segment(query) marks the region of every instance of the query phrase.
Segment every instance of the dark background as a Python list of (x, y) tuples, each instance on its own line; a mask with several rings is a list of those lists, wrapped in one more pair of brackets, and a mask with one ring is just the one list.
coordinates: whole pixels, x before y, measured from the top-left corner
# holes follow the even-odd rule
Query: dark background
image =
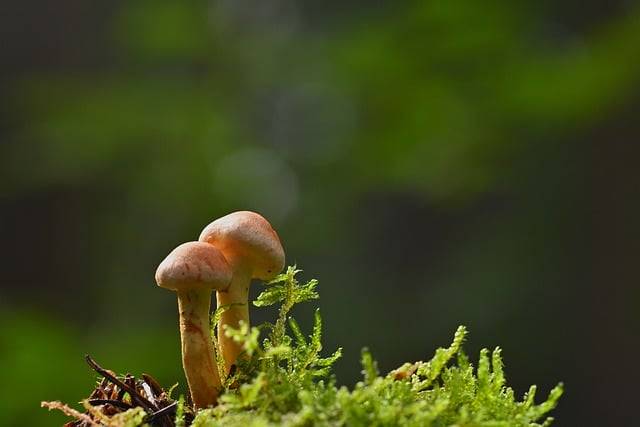
[[(66, 418), (39, 408), (39, 400), (78, 401), (89, 393), (94, 377), (81, 358), (86, 352), (116, 372), (151, 373), (167, 386), (182, 381), (175, 295), (156, 287), (153, 278), (156, 266), (177, 243), (195, 239), (206, 223), (233, 210), (254, 209), (269, 218), (283, 240), (289, 260), (305, 270), (304, 278), (319, 278), (327, 352), (344, 346), (344, 357), (337, 365), (338, 382), (351, 386), (359, 377), (360, 347), (370, 346), (384, 372), (408, 360), (429, 358), (436, 347), (448, 344), (458, 323), (467, 325), (471, 333), (467, 348), (474, 358), (481, 347), (503, 346), (510, 382), (519, 396), (534, 382), (545, 395), (559, 380), (566, 383), (566, 394), (555, 414), (560, 426), (631, 425), (637, 409), (640, 291), (637, 283), (640, 242), (640, 146), (640, 9), (635, 1), (351, 1), (221, 1), (51, 2), (28, 0), (0, 5), (0, 142), (0, 224), (2, 271), (0, 275), (0, 425), (56, 425)], [(308, 326), (315, 303), (296, 310), (296, 315)], [(253, 309), (255, 323), (269, 319), (273, 313)]]

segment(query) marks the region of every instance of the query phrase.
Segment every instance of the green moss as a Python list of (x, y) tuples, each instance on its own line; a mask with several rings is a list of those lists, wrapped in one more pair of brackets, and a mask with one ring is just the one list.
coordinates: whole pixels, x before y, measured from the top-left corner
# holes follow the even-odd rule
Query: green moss
[(350, 390), (345, 387), (337, 387), (331, 370), (333, 363), (342, 355), (339, 348), (328, 356), (321, 355), (322, 319), (317, 310), (311, 335), (305, 336), (296, 321), (287, 315), (295, 304), (318, 298), (315, 279), (301, 285), (295, 277), (300, 271), (290, 266), (287, 271), (268, 284), (266, 289), (253, 304), (257, 306), (281, 304), (277, 321), (254, 327), (243, 325), (237, 330), (227, 328), (226, 333), (242, 344), (246, 353), (234, 374), (225, 380), (225, 388), (217, 407), (198, 412), (193, 426), (306, 426), (310, 425), (329, 426), (339, 425), (358, 426), (392, 425), (411, 426), (549, 426), (553, 419), (547, 415), (556, 405), (563, 391), (561, 384), (555, 387), (545, 401), (536, 405), (534, 401), (536, 389), (533, 385), (521, 401), (516, 400), (513, 389), (506, 386), (500, 349), (482, 350), (475, 369), (461, 348), (468, 331), (462, 326), (456, 331), (451, 347), (437, 349), (431, 360), (408, 363), (386, 375), (381, 376), (372, 355), (365, 349), (362, 353), (363, 380)]

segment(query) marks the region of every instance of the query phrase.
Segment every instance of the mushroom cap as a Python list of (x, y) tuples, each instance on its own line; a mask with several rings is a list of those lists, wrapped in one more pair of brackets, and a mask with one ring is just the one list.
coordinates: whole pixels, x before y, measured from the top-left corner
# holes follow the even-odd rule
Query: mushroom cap
[(285, 256), (279, 237), (268, 221), (257, 213), (249, 211), (237, 211), (217, 219), (205, 227), (199, 237), (199, 241), (209, 243), (216, 246), (224, 255), (232, 266), (241, 263), (244, 268), (249, 268), (253, 279), (268, 280), (273, 278), (284, 268)]
[(215, 246), (202, 242), (187, 242), (178, 246), (161, 262), (156, 271), (155, 278), (158, 286), (175, 291), (183, 291), (195, 289), (207, 289), (222, 290), (228, 287), (232, 278), (232, 271), (223, 255)]

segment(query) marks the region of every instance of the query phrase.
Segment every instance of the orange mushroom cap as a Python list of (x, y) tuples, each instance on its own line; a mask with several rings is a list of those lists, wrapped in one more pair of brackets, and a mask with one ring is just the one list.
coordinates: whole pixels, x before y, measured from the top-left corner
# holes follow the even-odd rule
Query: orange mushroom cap
[(202, 242), (187, 242), (178, 246), (161, 262), (156, 271), (155, 278), (158, 286), (175, 291), (184, 291), (194, 289), (202, 289), (223, 290), (228, 287), (232, 279), (232, 272), (225, 258), (215, 246)]
[(201, 233), (198, 240), (214, 245), (221, 251), (232, 266), (237, 262), (241, 262), (250, 268), (253, 278), (264, 280), (269, 280), (273, 278), (284, 268), (285, 256), (279, 237), (268, 221), (259, 214), (249, 211), (237, 211), (220, 218), (207, 225)]

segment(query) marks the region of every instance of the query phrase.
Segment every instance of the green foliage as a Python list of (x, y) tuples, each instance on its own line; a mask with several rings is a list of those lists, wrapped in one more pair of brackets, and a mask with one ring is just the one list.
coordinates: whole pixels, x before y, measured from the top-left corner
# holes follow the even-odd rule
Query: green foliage
[[(341, 355), (340, 348), (327, 357), (321, 355), (322, 320), (318, 310), (315, 314), (313, 329), (309, 336), (305, 336), (297, 322), (287, 316), (294, 304), (318, 298), (315, 279), (301, 285), (295, 277), (301, 271), (290, 266), (287, 271), (272, 281), (254, 303), (257, 307), (281, 303), (277, 321), (252, 328), (245, 324), (238, 329), (227, 328), (225, 333), (244, 346), (244, 354), (235, 373), (225, 381), (226, 386), (217, 407), (200, 411), (193, 422), (193, 426), (297, 426), (316, 425), (325, 426), (342, 425), (355, 426), (388, 425), (417, 426), (549, 426), (553, 419), (546, 416), (556, 405), (563, 391), (561, 384), (555, 387), (543, 403), (536, 405), (534, 399), (536, 388), (532, 386), (521, 402), (517, 400), (513, 390), (506, 386), (500, 347), (491, 352), (485, 349), (481, 351), (477, 367), (473, 367), (461, 348), (468, 331), (459, 326), (450, 347), (437, 349), (431, 360), (406, 364), (384, 376), (380, 375), (376, 362), (368, 349), (362, 352), (363, 381), (356, 384), (353, 390), (336, 386), (330, 368)], [(260, 341), (262, 331), (266, 336)]]
[(175, 417), (174, 424), (175, 422), (175, 427), (185, 427), (186, 423), (185, 424), (185, 419), (184, 412), (185, 414), (184, 402), (184, 398), (185, 397), (181, 396), (180, 397), (177, 404)]

